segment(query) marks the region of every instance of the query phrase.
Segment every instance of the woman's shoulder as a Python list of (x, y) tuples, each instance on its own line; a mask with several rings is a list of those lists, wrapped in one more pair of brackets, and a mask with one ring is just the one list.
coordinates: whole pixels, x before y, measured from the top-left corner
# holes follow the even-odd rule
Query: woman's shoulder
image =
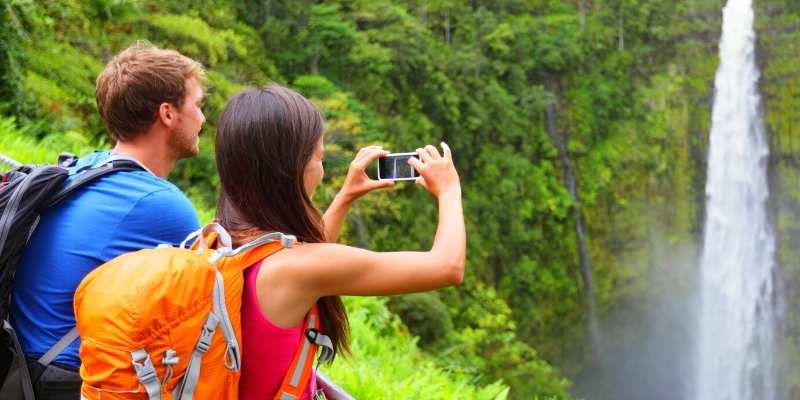
[(312, 278), (319, 275), (320, 268), (329, 268), (355, 261), (355, 258), (367, 251), (354, 247), (333, 243), (300, 243), (294, 246), (282, 250), (266, 258), (262, 263), (273, 273), (281, 276), (286, 275), (290, 278), (301, 278), (305, 276)]
[(354, 250), (361, 250), (354, 247), (333, 243), (297, 243), (296, 245), (282, 250), (264, 260), (274, 265), (288, 266), (314, 264), (326, 261), (335, 261), (341, 256), (346, 255)]

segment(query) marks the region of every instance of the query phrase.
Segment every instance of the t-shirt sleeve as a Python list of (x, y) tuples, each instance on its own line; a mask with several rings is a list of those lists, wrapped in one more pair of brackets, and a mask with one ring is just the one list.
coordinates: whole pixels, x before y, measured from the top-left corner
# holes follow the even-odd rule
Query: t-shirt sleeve
[(185, 195), (177, 190), (163, 189), (145, 195), (136, 202), (114, 231), (115, 240), (110, 240), (109, 245), (103, 252), (105, 257), (112, 258), (119, 254), (154, 247), (160, 244), (178, 245), (191, 233), (199, 229), (199, 222), (195, 209)]

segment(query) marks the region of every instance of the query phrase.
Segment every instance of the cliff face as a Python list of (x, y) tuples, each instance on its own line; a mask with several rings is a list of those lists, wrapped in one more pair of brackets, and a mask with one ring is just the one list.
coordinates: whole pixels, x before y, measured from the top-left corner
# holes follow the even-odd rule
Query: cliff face
[(800, 371), (797, 367), (800, 363), (800, 318), (796, 311), (800, 305), (800, 2), (785, 0), (767, 0), (756, 3), (758, 40), (761, 71), (761, 86), (765, 112), (765, 120), (771, 137), (770, 172), (771, 188), (770, 199), (774, 228), (778, 244), (776, 257), (779, 267), (778, 280), (781, 284), (783, 297), (775, 300), (783, 307), (782, 344), (779, 359), (782, 383), (786, 389), (787, 398), (798, 398), (800, 394)]
[[(584, 212), (587, 216), (592, 258), (595, 262), (601, 303), (611, 309), (625, 303), (628, 293), (633, 299), (648, 290), (649, 272), (657, 273), (676, 252), (696, 252), (702, 230), (707, 149), (710, 126), (714, 76), (718, 62), (718, 48), (721, 20), (721, 9), (718, 1), (692, 1), (684, 3), (680, 14), (675, 16), (670, 45), (662, 50), (666, 55), (663, 64), (647, 77), (636, 84), (631, 96), (635, 98), (634, 117), (609, 122), (611, 135), (603, 142), (594, 145), (589, 154), (578, 158), (578, 169), (582, 171), (581, 185), (600, 194), (585, 201)], [(605, 174), (596, 170), (596, 157), (604, 157), (609, 178), (607, 183), (597, 180)], [(603, 290), (613, 287), (624, 287), (626, 282), (632, 283), (630, 290)], [(603, 191), (594, 188), (603, 184)], [(627, 274), (620, 270), (631, 269)]]
[[(690, 378), (674, 370), (691, 368), (693, 325), (691, 316), (697, 306), (693, 297), (704, 221), (706, 159), (718, 55), (723, 1), (683, 1), (681, 14), (672, 28), (672, 43), (664, 51), (669, 54), (663, 67), (637, 86), (637, 102), (647, 114), (647, 118), (629, 123), (629, 129), (638, 131), (617, 146), (632, 149), (648, 149), (648, 153), (621, 159), (628, 164), (614, 166), (614, 183), (609, 191), (610, 195), (584, 207), (601, 306), (607, 356), (599, 361), (606, 373), (593, 372), (594, 365), (588, 363), (575, 375), (577, 391), (584, 394), (601, 393), (599, 398), (658, 398), (661, 389), (673, 394), (690, 388)], [(780, 336), (782, 346), (779, 356), (780, 384), (786, 398), (798, 398), (800, 392), (800, 341), (800, 318), (794, 310), (800, 308), (800, 2), (785, 0), (754, 1), (763, 105), (771, 145), (769, 210), (778, 242), (777, 258), (782, 296), (774, 301), (783, 312)], [(631, 376), (643, 377), (641, 383), (631, 383)]]
[[(721, 28), (721, 5), (719, 1), (682, 1), (670, 27), (670, 41), (662, 50), (664, 61), (640, 82), (630, 95), (635, 98), (634, 117), (611, 126), (618, 136), (598, 148), (613, 162), (609, 162), (610, 184), (604, 194), (585, 205), (591, 256), (594, 266), (601, 313), (601, 356), (593, 362), (584, 362), (575, 377), (577, 397), (604, 399), (634, 398), (665, 399), (682, 398), (691, 388), (694, 327), (695, 287), (704, 216), (706, 163), (715, 73), (718, 63), (718, 47)], [(589, 171), (587, 159), (578, 160), (578, 168), (585, 173), (581, 185), (601, 174)]]

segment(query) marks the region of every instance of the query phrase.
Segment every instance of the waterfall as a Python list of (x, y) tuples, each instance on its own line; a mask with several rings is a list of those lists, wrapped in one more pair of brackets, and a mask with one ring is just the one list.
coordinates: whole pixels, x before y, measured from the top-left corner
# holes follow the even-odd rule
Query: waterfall
[(759, 72), (755, 60), (754, 14), (750, 0), (729, 0), (724, 9), (719, 65), (716, 77), (709, 150), (706, 192), (707, 203), (700, 277), (699, 339), (697, 353), (694, 398), (698, 400), (775, 400), (776, 384), (774, 360), (775, 312), (775, 287), (773, 282), (775, 241), (766, 216), (768, 146), (760, 113), (760, 97), (758, 91)]

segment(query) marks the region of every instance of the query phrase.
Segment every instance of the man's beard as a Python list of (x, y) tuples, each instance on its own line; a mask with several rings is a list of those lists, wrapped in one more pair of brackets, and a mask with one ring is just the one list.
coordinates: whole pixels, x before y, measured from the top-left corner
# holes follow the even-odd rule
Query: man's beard
[(175, 157), (177, 159), (187, 158), (196, 156), (199, 152), (199, 133), (195, 135), (190, 134), (182, 128), (176, 128), (172, 133), (169, 140), (169, 146)]

